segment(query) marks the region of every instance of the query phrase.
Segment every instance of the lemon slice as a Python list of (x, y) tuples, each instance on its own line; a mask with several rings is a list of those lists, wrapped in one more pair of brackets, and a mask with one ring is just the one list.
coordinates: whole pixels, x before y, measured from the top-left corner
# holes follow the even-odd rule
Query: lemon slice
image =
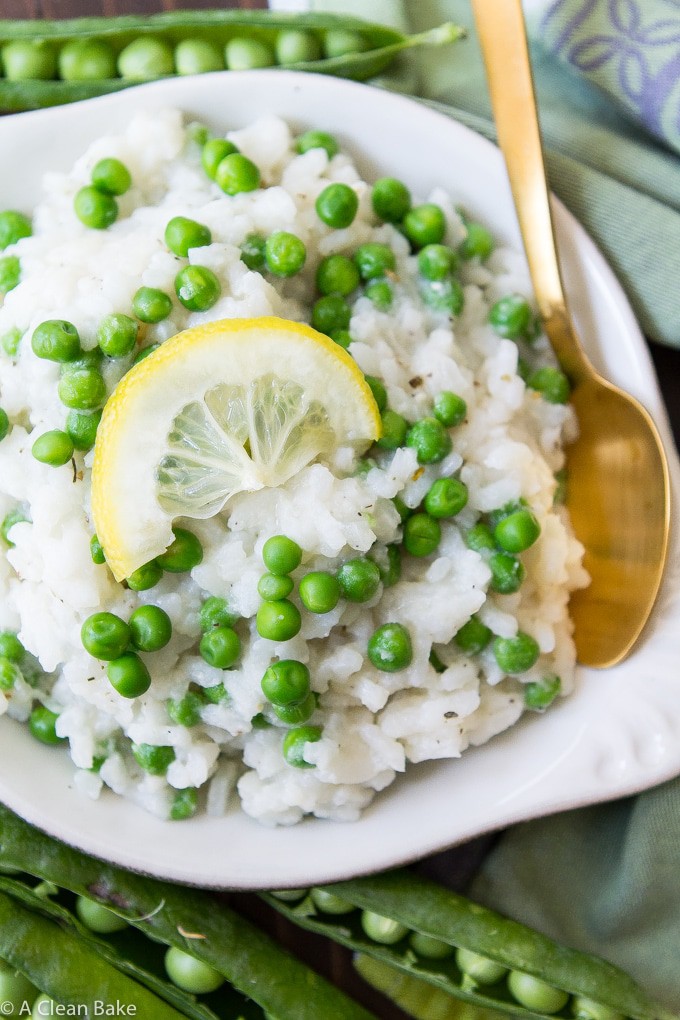
[(92, 477), (92, 510), (96, 532), (113, 575), (118, 581), (163, 552), (173, 540), (171, 525), (175, 517), (206, 518), (217, 514), (233, 494), (283, 484), (308, 463), (343, 444), (363, 448), (380, 435), (380, 414), (361, 370), (343, 348), (304, 324), (272, 318), (219, 320), (179, 333), (131, 369), (119, 383), (105, 406), (96, 441)]

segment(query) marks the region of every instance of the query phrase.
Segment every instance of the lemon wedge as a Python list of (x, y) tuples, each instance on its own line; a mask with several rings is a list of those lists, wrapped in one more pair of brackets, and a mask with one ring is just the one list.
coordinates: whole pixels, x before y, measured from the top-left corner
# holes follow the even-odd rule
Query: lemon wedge
[(343, 444), (363, 449), (380, 434), (380, 413), (362, 372), (347, 352), (329, 338), (301, 323), (272, 318), (222, 320), (191, 328), (170, 339), (121, 378), (105, 407), (96, 440), (92, 473), (92, 511), (96, 532), (111, 570), (118, 581), (163, 552), (173, 540), (172, 522), (176, 517), (207, 518), (217, 514), (235, 493), (281, 485), (311, 461)]

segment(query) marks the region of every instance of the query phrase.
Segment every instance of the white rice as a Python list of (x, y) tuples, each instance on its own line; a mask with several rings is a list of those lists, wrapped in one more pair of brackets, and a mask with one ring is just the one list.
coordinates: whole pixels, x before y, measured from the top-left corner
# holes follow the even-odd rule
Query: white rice
[[(206, 176), (178, 111), (136, 116), (124, 135), (96, 141), (68, 174), (46, 174), (42, 200), (33, 213), (34, 234), (4, 252), (21, 258), (22, 280), (0, 307), (0, 336), (16, 326), (25, 334), (16, 358), (0, 351), (0, 402), (13, 426), (0, 445), (0, 519), (19, 506), (30, 520), (11, 529), (12, 548), (0, 550), (0, 630), (16, 632), (40, 671), (0, 696), (0, 711), (23, 723), (38, 702), (58, 713), (57, 734), (67, 739), (79, 790), (92, 798), (108, 787), (166, 818), (177, 790), (198, 787), (200, 808), (217, 815), (240, 808), (267, 824), (293, 824), (308, 815), (351, 821), (412, 762), (458, 756), (517, 722), (524, 709), (523, 685), (558, 673), (563, 695), (573, 687), (574, 651), (567, 605), (570, 591), (584, 583), (580, 546), (571, 534), (563, 509), (554, 505), (555, 474), (564, 464), (562, 445), (576, 429), (571, 408), (546, 402), (524, 384), (517, 371), (518, 347), (486, 325), (489, 307), (505, 293), (531, 294), (526, 267), (520, 254), (499, 247), (483, 265), (475, 259), (463, 266), (465, 309), (455, 320), (429, 310), (418, 299), (416, 261), (402, 235), (372, 213), (369, 190), (346, 153), (329, 160), (321, 148), (296, 156), (288, 126), (272, 116), (228, 135), (262, 170), (262, 189), (228, 198)], [(371, 454), (376, 466), (355, 475), (355, 455), (341, 445), (330, 462), (311, 463), (282, 487), (239, 495), (213, 520), (180, 522), (199, 536), (206, 555), (190, 575), (169, 575), (147, 592), (128, 591), (90, 557), (90, 453), (59, 469), (36, 462), (30, 451), (35, 435), (64, 426), (65, 411), (57, 395), (59, 366), (34, 356), (29, 337), (43, 319), (64, 318), (77, 325), (84, 348), (95, 347), (98, 323), (106, 314), (130, 311), (133, 294), (144, 284), (172, 293), (179, 260), (163, 245), (164, 225), (175, 215), (188, 215), (211, 228), (213, 244), (191, 251), (189, 261), (212, 268), (222, 282), (222, 297), (208, 313), (189, 313), (175, 300), (169, 319), (144, 329), (144, 343), (158, 342), (207, 319), (272, 315), (308, 322), (318, 259), (371, 240), (387, 242), (396, 252), (395, 301), (387, 314), (361, 296), (353, 307), (350, 352), (364, 371), (385, 380), (390, 407), (412, 421), (430, 411), (436, 393), (452, 389), (468, 402), (467, 420), (453, 431), (454, 450), (442, 463), (419, 468), (413, 449)], [(442, 542), (434, 555), (420, 559), (404, 555), (401, 580), (361, 606), (343, 601), (328, 615), (303, 612), (301, 633), (283, 644), (262, 639), (255, 629), (262, 545), (271, 534), (288, 534), (306, 551), (295, 580), (311, 569), (335, 570), (345, 560), (400, 540), (402, 527), (391, 497), (417, 508), (434, 479), (455, 473), (469, 486), (469, 505), (454, 519), (442, 522)], [(79, 628), (90, 614), (106, 609), (126, 619), (143, 602), (162, 606), (173, 622), (170, 645), (145, 657), (153, 682), (147, 694), (132, 700), (120, 696), (107, 680), (105, 665), (85, 652)], [(542, 525), (539, 541), (522, 555), (528, 577), (516, 595), (494, 594), (486, 559), (466, 547), (464, 534), (484, 513), (523, 497)], [(322, 726), (322, 738), (305, 746), (306, 770), (287, 765), (281, 747), (286, 728), (272, 713), (259, 685), (265, 669), (277, 656), (307, 663), (319, 705), (309, 723)], [(120, 201), (120, 217), (107, 231), (86, 229), (73, 214), (73, 198), (98, 158), (119, 157), (131, 171), (133, 187)], [(490, 648), (471, 658), (450, 642), (474, 612), (499, 636), (533, 635), (542, 652), (535, 667), (517, 677), (503, 676)], [(289, 229), (304, 240), (309, 254), (304, 271), (286, 282), (246, 269), (238, 247), (249, 233)], [(238, 616), (243, 656), (227, 673), (209, 666), (198, 653), (200, 605), (209, 594), (224, 597)], [(401, 621), (411, 632), (414, 655), (410, 667), (394, 673), (379, 672), (367, 659), (367, 641), (377, 625)], [(349, 183), (360, 197), (358, 218), (345, 230), (329, 230), (315, 215), (314, 199), (331, 180)], [(171, 723), (165, 700), (224, 681), (230, 699), (203, 707), (200, 724), (189, 728)], [(145, 774), (131, 754), (131, 742), (173, 746), (176, 757), (164, 777)], [(448, 244), (458, 245), (465, 232), (451, 196), (439, 190), (413, 198), (440, 203), (448, 218)], [(104, 372), (110, 389), (129, 366), (130, 359), (109, 362)], [(536, 341), (530, 355), (535, 364), (553, 363), (544, 338)], [(438, 673), (429, 662), (433, 648), (447, 668)], [(272, 725), (254, 729), (251, 720), (262, 712)], [(99, 772), (92, 771), (94, 759), (107, 755)]]

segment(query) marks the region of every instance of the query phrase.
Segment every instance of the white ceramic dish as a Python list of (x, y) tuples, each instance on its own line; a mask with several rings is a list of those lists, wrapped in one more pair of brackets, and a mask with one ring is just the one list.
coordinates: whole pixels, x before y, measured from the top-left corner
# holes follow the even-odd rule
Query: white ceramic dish
[[(186, 883), (233, 888), (302, 886), (377, 870), (412, 860), (512, 822), (639, 791), (680, 773), (680, 635), (675, 618), (680, 608), (680, 563), (676, 538), (660, 603), (638, 649), (624, 664), (605, 672), (579, 670), (577, 693), (540, 717), (531, 717), (484, 747), (468, 751), (460, 761), (414, 767), (376, 800), (360, 821), (346, 825), (313, 820), (289, 829), (266, 829), (238, 811), (223, 819), (200, 817), (187, 823), (164, 823), (110, 793), (93, 803), (72, 790), (72, 768), (65, 755), (37, 744), (24, 728), (4, 719), (0, 722), (0, 799), (24, 818), (68, 843), (129, 868)], [(519, 237), (501, 157), (491, 144), (449, 119), (401, 96), (345, 81), (277, 71), (225, 73), (155, 83), (82, 104), (0, 119), (0, 207), (31, 208), (39, 195), (39, 180), (46, 169), (66, 169), (92, 138), (121, 128), (135, 109), (174, 105), (222, 130), (243, 125), (264, 112), (277, 112), (298, 127), (319, 126), (332, 132), (354, 153), (368, 179), (390, 173), (403, 178), (418, 195), (438, 184), (446, 186), (469, 211), (490, 225), (498, 236), (519, 247)], [(654, 415), (667, 445), (676, 493), (680, 468), (646, 346), (619, 285), (598, 251), (572, 217), (557, 203), (555, 211), (566, 284), (577, 325), (597, 366), (612, 380), (633, 392)]]

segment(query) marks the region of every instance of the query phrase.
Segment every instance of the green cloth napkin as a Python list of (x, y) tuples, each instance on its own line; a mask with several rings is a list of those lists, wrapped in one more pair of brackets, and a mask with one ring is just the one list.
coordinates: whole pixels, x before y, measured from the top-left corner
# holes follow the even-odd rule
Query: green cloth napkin
[[(558, 0), (550, 4), (547, 13), (530, 16), (533, 64), (551, 186), (598, 244), (623, 285), (644, 332), (650, 339), (680, 347), (680, 303), (677, 278), (680, 259), (680, 157), (671, 145), (680, 146), (680, 6), (677, 0), (630, 0), (616, 4), (603, 0)], [(341, 11), (418, 32), (450, 19), (469, 28), (469, 38), (455, 46), (428, 50), (408, 59), (383, 83), (441, 104), (438, 108), (492, 139), (494, 134), (482, 61), (475, 37), (473, 18), (466, 0), (373, 0), (368, 11), (364, 0), (310, 0), (313, 9)], [(626, 27), (624, 7), (633, 23), (628, 32), (617, 30), (621, 53), (631, 48), (629, 36), (639, 37), (638, 53), (652, 53), (664, 75), (666, 103), (633, 100), (630, 82), (635, 57), (605, 60), (606, 51), (587, 51), (584, 40), (589, 32), (599, 41), (609, 20), (609, 37), (616, 38), (618, 10)], [(646, 114), (657, 138), (640, 126)], [(674, 68), (666, 69), (671, 51), (675, 58)], [(616, 88), (620, 76), (628, 91)], [(675, 69), (675, 88), (667, 83)], [(545, 8), (534, 0), (532, 8)], [(659, 138), (665, 129), (665, 145)], [(620, 102), (611, 102), (615, 92)]]
[[(680, 347), (680, 159), (674, 150), (680, 146), (680, 0), (556, 0), (530, 5), (543, 11), (530, 19), (535, 77), (552, 187), (595, 239), (620, 278), (648, 337)], [(602, 955), (626, 969), (671, 1009), (680, 1010), (680, 778), (632, 798), (557, 815), (509, 828), (486, 858), (469, 890), (472, 896), (578, 948)], [(471, 38), (455, 47), (421, 53), (418, 79), (410, 66), (385, 84), (415, 93), (473, 128), (493, 137), (489, 103), (469, 5), (463, 0), (373, 0), (369, 17), (418, 31), (449, 19), (469, 26)], [(311, 0), (314, 7), (367, 16), (364, 0)], [(661, 81), (655, 102), (651, 98), (653, 77)], [(439, 877), (446, 857), (436, 860)]]

